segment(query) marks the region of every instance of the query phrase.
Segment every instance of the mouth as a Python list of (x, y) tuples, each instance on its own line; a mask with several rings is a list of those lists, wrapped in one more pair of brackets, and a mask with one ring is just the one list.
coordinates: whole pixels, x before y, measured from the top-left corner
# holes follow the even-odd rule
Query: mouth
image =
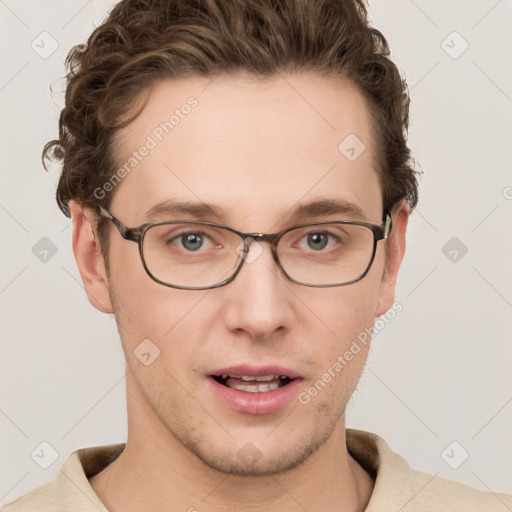
[(232, 410), (245, 414), (262, 415), (274, 413), (287, 407), (294, 401), (302, 385), (303, 377), (298, 373), (283, 366), (272, 365), (258, 366), (247, 364), (242, 364), (208, 372), (209, 387), (216, 402), (220, 403)]
[(219, 375), (210, 375), (215, 381), (224, 386), (241, 391), (252, 393), (263, 393), (276, 390), (289, 384), (294, 380), (286, 375), (276, 375), (272, 374), (255, 376), (257, 375), (248, 375), (226, 373)]

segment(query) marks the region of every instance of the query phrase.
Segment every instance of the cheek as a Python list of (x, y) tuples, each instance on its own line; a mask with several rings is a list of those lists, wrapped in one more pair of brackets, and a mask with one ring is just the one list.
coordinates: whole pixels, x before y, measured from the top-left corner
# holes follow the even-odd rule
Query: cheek
[(355, 337), (362, 331), (373, 324), (378, 303), (380, 279), (380, 273), (367, 274), (361, 281), (346, 286), (320, 289), (314, 289), (315, 293), (303, 294), (302, 300), (309, 307), (312, 317), (320, 321), (324, 328), (336, 337), (337, 343), (342, 345)]
[(200, 329), (201, 324), (206, 322), (208, 314), (200, 305), (201, 300), (206, 292), (202, 291), (182, 291), (151, 282), (143, 286), (129, 287), (119, 291), (123, 298), (120, 302), (118, 320), (122, 322), (130, 339), (134, 342), (138, 339), (149, 338), (154, 340), (159, 346), (163, 346), (176, 339), (178, 343), (189, 341), (192, 334)]
[[(308, 338), (319, 341), (312, 344), (305, 344), (304, 349), (312, 360), (316, 362), (312, 385), (317, 382), (316, 388), (311, 390), (313, 394), (317, 391), (322, 397), (318, 402), (331, 401), (340, 405), (346, 404), (358, 381), (366, 361), (371, 341), (371, 331), (375, 318), (375, 313), (378, 303), (378, 293), (381, 270), (367, 275), (363, 280), (343, 287), (316, 289), (314, 294), (302, 298), (312, 312), (307, 322), (300, 326)], [(325, 383), (328, 389), (326, 393), (320, 391)]]
[(119, 332), (127, 353), (132, 352), (143, 339), (150, 339), (162, 350), (176, 337), (178, 341), (198, 328), (199, 323), (198, 314), (204, 321), (208, 313), (201, 305), (202, 300), (208, 291), (199, 291), (181, 290), (159, 284), (152, 279), (146, 272), (141, 261), (136, 244), (126, 242), (129, 246), (123, 251), (117, 245), (111, 253), (111, 291), (114, 295), (114, 303), (116, 319), (119, 325)]

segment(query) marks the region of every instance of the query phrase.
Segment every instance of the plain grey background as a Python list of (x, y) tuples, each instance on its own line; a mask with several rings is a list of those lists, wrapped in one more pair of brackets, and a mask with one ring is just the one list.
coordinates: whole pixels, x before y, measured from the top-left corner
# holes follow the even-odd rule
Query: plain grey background
[[(511, 159), (512, 69), (511, 0), (448, 1), (444, 0), (372, 0), (370, 6), (372, 21), (389, 40), (393, 55), (412, 91), (410, 145), (424, 172), (420, 185), (420, 204), (410, 220), (407, 251), (399, 278), (396, 298), (404, 308), (375, 338), (367, 365), (347, 412), (348, 426), (378, 433), (415, 468), (466, 483), (481, 489), (512, 493), (512, 340), (511, 313), (512, 305), (511, 236), (512, 190)], [(0, 149), (0, 231), (2, 246), (0, 281), (1, 346), (0, 390), (0, 429), (1, 435), (0, 506), (33, 488), (53, 479), (71, 452), (81, 447), (121, 442), (126, 440), (126, 421), (123, 356), (114, 319), (95, 310), (87, 301), (72, 252), (70, 220), (60, 213), (53, 196), (60, 169), (45, 173), (39, 160), (43, 144), (57, 135), (58, 114), (63, 102), (63, 62), (70, 47), (84, 41), (114, 2), (105, 0), (48, 0), (44, 2), (0, 0)], [(57, 457), (46, 470), (30, 454), (43, 450)]]

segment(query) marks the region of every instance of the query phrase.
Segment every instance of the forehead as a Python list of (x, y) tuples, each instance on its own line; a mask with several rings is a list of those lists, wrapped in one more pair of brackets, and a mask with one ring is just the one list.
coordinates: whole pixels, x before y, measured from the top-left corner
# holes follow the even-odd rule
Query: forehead
[(317, 76), (282, 75), (271, 79), (262, 79), (239, 76), (220, 76), (214, 79), (196, 78), (166, 80), (156, 83), (149, 92), (148, 101), (141, 113), (131, 124), (118, 132), (114, 146), (118, 166), (124, 170), (113, 199), (113, 208), (128, 221), (141, 222), (146, 211), (157, 203), (166, 200), (206, 203), (218, 206), (227, 217), (250, 221), (257, 218), (260, 225), (283, 215), (293, 206), (315, 200), (343, 200), (357, 205), (372, 220), (380, 220), (382, 205), (378, 175), (374, 162), (375, 151), (371, 131), (371, 119), (364, 99), (356, 88), (345, 82), (336, 82)]

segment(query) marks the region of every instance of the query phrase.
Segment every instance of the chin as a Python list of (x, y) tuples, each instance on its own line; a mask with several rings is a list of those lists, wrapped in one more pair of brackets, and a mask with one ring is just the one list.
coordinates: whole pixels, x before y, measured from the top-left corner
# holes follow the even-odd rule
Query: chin
[[(236, 435), (232, 437), (208, 435), (201, 434), (198, 440), (198, 432), (175, 436), (183, 446), (209, 468), (222, 474), (245, 477), (270, 476), (287, 472), (301, 465), (325, 443), (332, 434), (337, 422), (325, 422), (325, 418), (315, 425), (303, 425), (303, 433), (296, 429), (291, 433), (286, 431), (286, 420), (278, 428), (280, 432), (267, 430), (267, 434), (259, 434), (252, 437), (247, 435), (241, 436)], [(241, 441), (244, 437), (247, 441)]]
[(198, 449), (194, 453), (206, 466), (215, 471), (228, 475), (246, 477), (260, 477), (277, 475), (292, 470), (300, 465), (313, 453), (320, 447), (311, 443), (307, 446), (301, 445), (292, 447), (286, 451), (282, 449), (278, 451), (271, 449), (261, 451), (255, 444), (248, 442), (240, 450), (233, 452), (228, 450), (221, 452), (205, 451)]

